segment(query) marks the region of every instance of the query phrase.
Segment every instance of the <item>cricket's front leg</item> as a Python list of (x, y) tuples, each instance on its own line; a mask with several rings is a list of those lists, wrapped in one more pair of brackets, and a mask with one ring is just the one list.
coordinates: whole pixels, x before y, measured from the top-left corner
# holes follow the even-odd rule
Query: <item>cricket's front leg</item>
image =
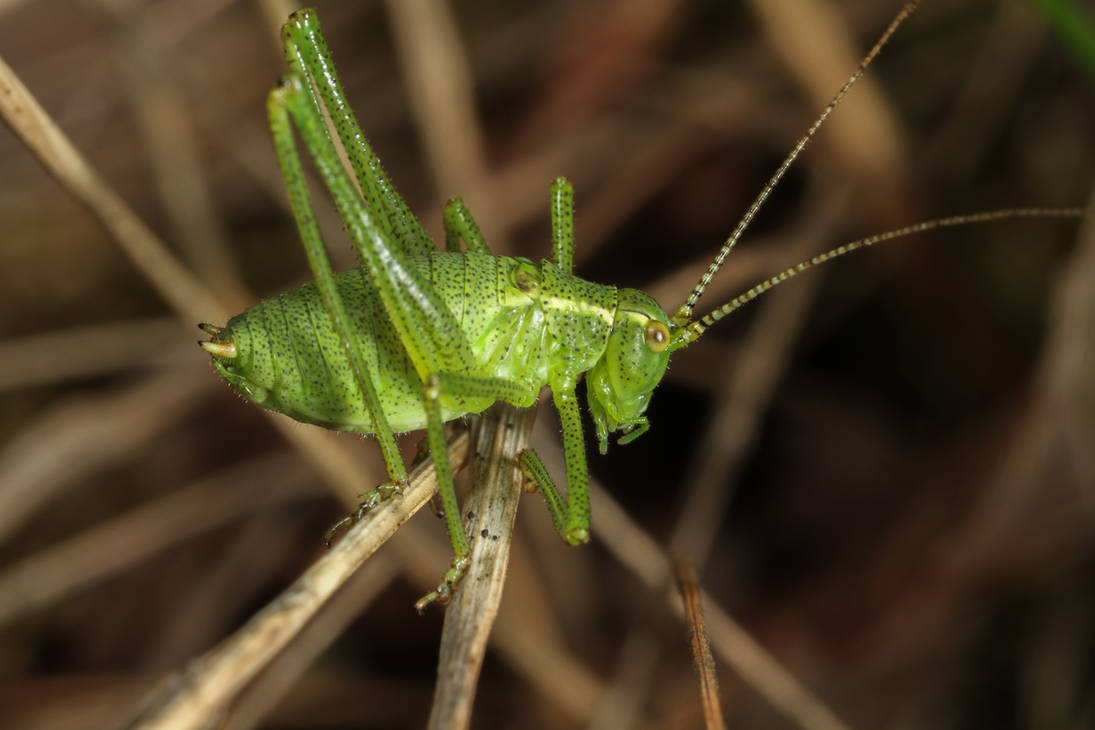
[[(323, 305), (350, 361), (352, 376), (362, 395), (386, 464), (389, 480), (375, 493), (391, 495), (402, 489), (407, 484), (407, 472), (380, 400), (365, 356), (358, 341), (351, 332), (346, 307), (338, 291), (330, 262), (316, 221), (290, 125), (291, 106), (296, 102), (299, 117), (310, 123), (313, 134), (323, 120), (306, 115), (312, 109), (303, 103), (299, 84), (283, 84), (272, 91), (268, 98), (268, 113), (277, 156), (284, 176), (292, 209)], [(338, 164), (337, 154), (330, 149), (328, 165)], [(379, 294), (373, 290), (366, 295), (379, 306)], [(343, 527), (344, 520), (335, 527)]]
[(566, 383), (552, 383), (553, 399), (562, 423), (567, 484), (567, 496), (563, 498), (537, 455), (530, 449), (520, 454), (520, 466), (525, 476), (544, 497), (556, 529), (566, 542), (575, 546), (589, 542), (591, 515), (588, 491), (588, 471), (578, 403), (574, 390), (574, 383), (572, 379)]

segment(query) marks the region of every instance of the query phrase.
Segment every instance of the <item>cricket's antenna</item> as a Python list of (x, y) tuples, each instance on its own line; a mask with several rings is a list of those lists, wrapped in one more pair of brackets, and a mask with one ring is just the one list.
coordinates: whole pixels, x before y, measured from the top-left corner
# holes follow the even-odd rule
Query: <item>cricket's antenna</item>
[(750, 206), (688, 297), (684, 305), (679, 308), (670, 320), (671, 327), (676, 329), (689, 325), (694, 308), (710, 281), (721, 267), (727, 255), (737, 243), (771, 193), (789, 168), (810, 142), (815, 134), (855, 82), (861, 78), (868, 67), (900, 25), (918, 8), (918, 0), (912, 0), (905, 5), (861, 62), (855, 71), (808, 130), (798, 141), (790, 153), (773, 175)]
[(1016, 218), (1080, 218), (1086, 213), (1084, 208), (1036, 208), (1011, 208), (949, 217), (925, 221), (853, 241), (806, 260), (750, 288), (696, 321), (689, 323), (674, 334), (669, 348), (671, 352), (691, 344), (716, 322), (766, 292), (805, 271), (856, 250), (909, 235), (935, 229)]

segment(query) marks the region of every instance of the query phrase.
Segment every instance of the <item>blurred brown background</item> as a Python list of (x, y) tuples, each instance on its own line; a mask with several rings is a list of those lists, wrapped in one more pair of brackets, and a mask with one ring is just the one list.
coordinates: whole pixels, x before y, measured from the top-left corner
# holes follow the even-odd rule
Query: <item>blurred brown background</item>
[[(636, 443), (590, 459), (594, 476), (657, 541), (688, 553), (706, 590), (853, 728), (1082, 728), (1095, 726), (1095, 233), (1067, 221), (981, 225), (908, 240), (846, 259), (769, 295), (675, 358), (649, 412), (653, 428)], [(100, 226), (3, 127), (0, 135), (0, 727), (93, 729), (120, 722), (154, 684), (242, 623), (321, 552), (320, 536), (344, 509), (262, 416), (223, 386), (196, 345), (196, 322), (178, 323)], [(567, 174), (577, 189), (577, 270), (588, 279), (647, 289), (672, 311), (760, 187), (899, 8), (900, 2), (629, 2), (392, 2), (315, 2), (353, 106), (395, 183), (436, 236), (443, 199), (461, 193), (496, 251), (541, 258), (550, 255), (547, 190), (553, 176)], [(275, 28), (291, 7), (246, 0), (0, 0), (0, 53), (103, 176), (209, 285), (237, 309), (307, 278), (265, 125), (264, 96), (283, 69)], [(1095, 85), (1025, 2), (931, 1), (904, 27), (774, 196), (699, 308), (701, 312), (817, 250), (921, 219), (1014, 205), (1086, 205), (1095, 168)], [(509, 591), (530, 607), (501, 619), (564, 650), (580, 670), (567, 674), (511, 642), (489, 656), (480, 683), (475, 727), (699, 727), (701, 711), (683, 625), (600, 544), (570, 550), (555, 537), (538, 496), (522, 505)], [(421, 727), (430, 701), (441, 612), (417, 618), (405, 556), (379, 555), (387, 567), (345, 610), (349, 626), (261, 720), (263, 727)], [(733, 727), (794, 726), (719, 660), (723, 704)], [(336, 442), (364, 463), (382, 478), (376, 446), (344, 435)], [(352, 264), (328, 200), (316, 198), (335, 253)], [(552, 441), (555, 415), (543, 408), (538, 437)], [(442, 524), (424, 512), (414, 521), (443, 540)], [(452, 96), (440, 109), (429, 105), (431, 82)], [(451, 19), (463, 47), (440, 43)]]

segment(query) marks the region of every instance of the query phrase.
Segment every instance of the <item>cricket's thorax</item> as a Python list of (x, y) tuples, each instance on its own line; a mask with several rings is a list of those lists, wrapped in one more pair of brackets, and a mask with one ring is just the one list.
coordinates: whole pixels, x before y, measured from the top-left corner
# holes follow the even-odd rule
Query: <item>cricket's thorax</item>
[[(566, 274), (549, 262), (537, 264), (525, 259), (466, 253), (439, 252), (414, 258), (414, 264), (442, 298), (462, 330), (477, 371), (469, 374), (519, 382), (528, 387), (529, 399), (514, 405), (529, 406), (542, 386), (560, 378), (575, 378), (603, 357), (618, 303), (615, 287), (593, 284)], [(239, 393), (263, 406), (299, 420), (338, 430), (372, 433), (374, 429), (344, 350), (313, 283), (257, 304), (231, 320), (216, 340), (234, 340), (238, 355), (231, 362), (213, 358), (221, 374)], [(364, 269), (353, 269), (336, 276), (337, 287), (347, 307), (350, 329), (360, 346), (387, 418), (396, 432), (425, 427), (421, 381), (378, 298), (367, 293)], [(445, 420), (484, 410), (492, 400), (442, 397)]]

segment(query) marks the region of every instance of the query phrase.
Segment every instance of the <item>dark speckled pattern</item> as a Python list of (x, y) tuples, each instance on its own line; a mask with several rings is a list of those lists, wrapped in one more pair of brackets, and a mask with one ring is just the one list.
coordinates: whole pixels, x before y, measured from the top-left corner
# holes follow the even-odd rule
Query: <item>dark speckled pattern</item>
[[(592, 284), (560, 272), (553, 264), (470, 253), (437, 252), (412, 258), (416, 269), (433, 285), (458, 323), (476, 369), (466, 375), (503, 380), (516, 385), (515, 405), (530, 406), (541, 388), (555, 375), (571, 381), (601, 358), (607, 344), (616, 296), (615, 287)], [(260, 303), (232, 319), (216, 340), (234, 340), (239, 354), (234, 362), (222, 362), (228, 381), (247, 398), (299, 420), (337, 430), (372, 433), (373, 427), (346, 355), (312, 283)], [(420, 380), (402, 342), (375, 295), (370, 297), (362, 268), (339, 273), (337, 285), (386, 414), (394, 430), (406, 431), (425, 427)], [(488, 394), (447, 392), (441, 401), (446, 420), (486, 409), (495, 399)]]

